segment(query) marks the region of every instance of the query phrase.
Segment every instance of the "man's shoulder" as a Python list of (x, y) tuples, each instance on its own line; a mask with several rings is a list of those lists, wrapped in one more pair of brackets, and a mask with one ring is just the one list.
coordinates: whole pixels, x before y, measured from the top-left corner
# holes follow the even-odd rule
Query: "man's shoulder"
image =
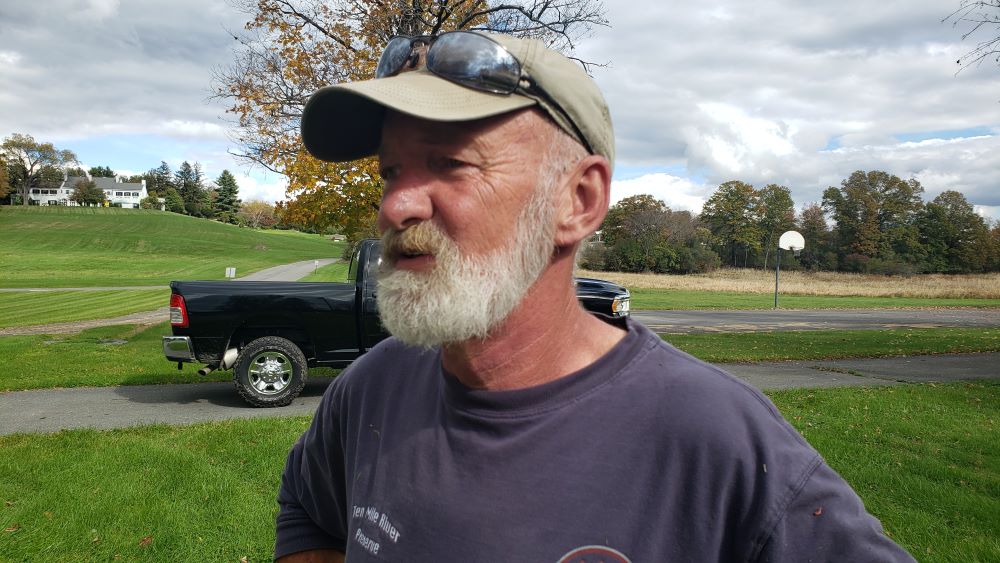
[(621, 385), (635, 408), (647, 411), (647, 415), (669, 424), (669, 428), (691, 436), (696, 436), (709, 443), (719, 440), (730, 444), (732, 436), (749, 432), (758, 436), (770, 436), (806, 445), (799, 434), (788, 424), (774, 405), (762, 392), (718, 367), (698, 359), (674, 347), (644, 327), (634, 327), (647, 342), (624, 372)]

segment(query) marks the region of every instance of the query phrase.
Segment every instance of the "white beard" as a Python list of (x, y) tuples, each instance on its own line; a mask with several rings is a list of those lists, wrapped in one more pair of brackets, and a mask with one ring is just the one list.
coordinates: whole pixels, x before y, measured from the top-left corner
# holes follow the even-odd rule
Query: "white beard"
[[(464, 256), (453, 241), (434, 223), (426, 221), (402, 231), (388, 230), (383, 236), (383, 258), (379, 268), (378, 305), (383, 326), (398, 339), (409, 345), (429, 347), (487, 337), (520, 303), (528, 291), (548, 265), (554, 250), (554, 206), (547, 196), (551, 191), (539, 185), (517, 218), (512, 236), (505, 245), (484, 256)], [(395, 269), (393, 259), (400, 246), (405, 249), (432, 253), (436, 262), (429, 273)]]

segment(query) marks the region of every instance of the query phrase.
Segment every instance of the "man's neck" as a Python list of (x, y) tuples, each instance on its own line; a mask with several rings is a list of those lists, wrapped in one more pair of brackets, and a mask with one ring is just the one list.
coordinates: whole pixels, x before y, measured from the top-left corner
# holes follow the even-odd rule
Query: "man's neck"
[(443, 351), (443, 367), (468, 387), (491, 390), (511, 390), (539, 385), (562, 377), (588, 366), (610, 350), (626, 334), (623, 330), (600, 320), (581, 308), (571, 283), (572, 263), (555, 262), (546, 270), (521, 302), (488, 339), (472, 340), (446, 346)]

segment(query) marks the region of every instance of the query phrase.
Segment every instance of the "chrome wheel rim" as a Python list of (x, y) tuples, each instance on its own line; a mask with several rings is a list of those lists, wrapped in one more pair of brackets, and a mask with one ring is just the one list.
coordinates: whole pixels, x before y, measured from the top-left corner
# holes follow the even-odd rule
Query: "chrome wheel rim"
[(291, 361), (285, 354), (275, 351), (263, 351), (252, 358), (248, 371), (248, 377), (249, 383), (258, 394), (265, 395), (274, 395), (282, 392), (290, 384), (293, 374), (293, 366)]

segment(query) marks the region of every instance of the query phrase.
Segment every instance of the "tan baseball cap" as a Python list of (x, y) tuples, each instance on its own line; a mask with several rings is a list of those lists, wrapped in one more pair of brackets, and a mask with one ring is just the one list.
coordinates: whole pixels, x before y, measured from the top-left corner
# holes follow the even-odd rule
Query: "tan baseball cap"
[(614, 133), (607, 105), (597, 85), (580, 65), (533, 39), (520, 39), (508, 35), (476, 32), (491, 38), (509, 51), (521, 64), (522, 76), (528, 77), (541, 90), (519, 88), (512, 94), (495, 94), (466, 87), (437, 76), (424, 68), (384, 78), (327, 86), (312, 95), (304, 108), (301, 121), (301, 132), (304, 145), (312, 156), (324, 161), (343, 162), (374, 155), (381, 144), (382, 123), (386, 108), (432, 121), (469, 121), (498, 115), (527, 107), (538, 106), (561, 128), (584, 145), (591, 153), (604, 156), (614, 165)]

